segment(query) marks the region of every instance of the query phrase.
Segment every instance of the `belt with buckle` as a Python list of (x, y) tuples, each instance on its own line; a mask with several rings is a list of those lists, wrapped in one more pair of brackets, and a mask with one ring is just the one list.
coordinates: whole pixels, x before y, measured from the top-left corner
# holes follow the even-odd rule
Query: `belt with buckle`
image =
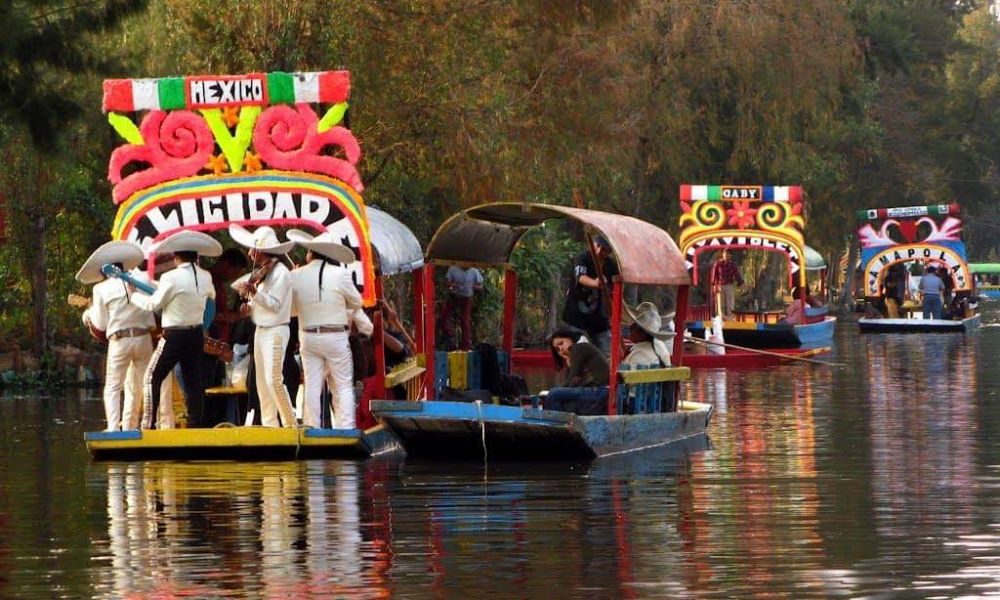
[(347, 331), (347, 327), (344, 325), (324, 325), (322, 326), (308, 327), (302, 330), (308, 333), (341, 333)]
[(117, 340), (125, 338), (138, 337), (143, 335), (147, 335), (150, 333), (149, 329), (143, 328), (128, 328), (119, 330), (108, 336), (108, 340)]
[(199, 325), (177, 326), (172, 326), (162, 327), (166, 331), (185, 331), (202, 328), (202, 325), (198, 324)]

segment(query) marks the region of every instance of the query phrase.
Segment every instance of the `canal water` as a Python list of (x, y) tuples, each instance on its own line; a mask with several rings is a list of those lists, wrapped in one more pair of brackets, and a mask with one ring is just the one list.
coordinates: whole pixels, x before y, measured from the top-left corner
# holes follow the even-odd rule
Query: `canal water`
[(839, 326), (833, 359), (845, 368), (798, 365), (753, 371), (698, 371), (686, 391), (688, 397), (717, 405), (708, 440), (585, 463), (428, 462), (402, 458), (288, 463), (160, 462), (91, 463), (82, 443), (82, 432), (102, 427), (102, 406), (95, 393), (71, 391), (53, 398), (6, 393), (0, 400), (0, 598), (244, 597), (339, 598), (957, 598), (1000, 594), (1000, 313), (987, 308), (987, 326), (975, 335), (859, 336), (851, 322)]

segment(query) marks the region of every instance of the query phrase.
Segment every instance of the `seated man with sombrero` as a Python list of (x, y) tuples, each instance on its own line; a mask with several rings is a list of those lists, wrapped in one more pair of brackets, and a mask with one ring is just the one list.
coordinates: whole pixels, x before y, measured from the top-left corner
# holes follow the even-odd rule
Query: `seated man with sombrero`
[(670, 351), (666, 342), (674, 337), (674, 331), (669, 326), (664, 329), (663, 324), (664, 319), (672, 325), (673, 312), (665, 316), (660, 315), (656, 305), (650, 302), (643, 302), (633, 309), (625, 303), (626, 315), (626, 321), (629, 326), (627, 339), (633, 343), (622, 364), (637, 366), (657, 365), (661, 367), (669, 367), (671, 363)]
[(197, 265), (198, 256), (216, 257), (222, 253), (222, 247), (216, 240), (201, 232), (184, 230), (171, 235), (152, 248), (156, 254), (173, 253), (175, 268), (163, 274), (153, 295), (131, 293), (131, 301), (136, 305), (151, 312), (161, 312), (161, 324), (164, 332), (146, 372), (142, 429), (150, 429), (158, 424), (154, 422), (159, 410), (161, 383), (179, 362), (185, 382), (197, 382), (187, 386), (188, 427), (199, 427), (202, 421), (204, 385), (201, 370), (201, 357), (204, 344), (203, 322), (206, 302), (214, 299), (215, 291), (211, 274)]
[(321, 400), (323, 381), (332, 381), (334, 404), (334, 428), (355, 429), (356, 421), (352, 355), (349, 342), (351, 324), (354, 319), (361, 319), (361, 328), (366, 329), (361, 296), (347, 271), (338, 267), (353, 262), (356, 257), (351, 249), (335, 241), (331, 233), (327, 232), (314, 237), (304, 232), (293, 229), (287, 235), (289, 239), (307, 249), (307, 263), (292, 272), (293, 310), (299, 319), (301, 356), (305, 379), (305, 407), (302, 420), (306, 426), (319, 427), (322, 415)]
[(120, 279), (106, 278), (100, 270), (105, 264), (112, 264), (124, 271), (130, 271), (139, 265), (144, 257), (141, 247), (130, 241), (111, 241), (104, 244), (92, 253), (76, 275), (77, 280), (85, 284), (94, 284), (90, 307), (84, 312), (83, 319), (88, 328), (101, 334), (108, 340), (108, 348), (103, 395), (104, 406), (107, 422), (106, 431), (128, 430), (137, 427), (138, 405), (142, 396), (142, 378), (134, 377), (128, 378), (129, 389), (125, 393), (124, 411), (121, 404), (121, 397), (130, 366), (133, 373), (144, 374), (153, 352), (151, 332), (155, 326), (154, 314), (130, 303), (128, 285)]
[(288, 390), (285, 385), (283, 367), (290, 336), (291, 304), (291, 278), (289, 269), (281, 259), (294, 246), (293, 242), (280, 242), (271, 226), (260, 226), (253, 233), (239, 225), (233, 224), (229, 226), (230, 237), (246, 249), (254, 269), (248, 277), (237, 280), (233, 285), (248, 301), (241, 308), (242, 314), (250, 316), (255, 326), (253, 355), (256, 387), (260, 400), (262, 425), (266, 427), (294, 427), (297, 423)]

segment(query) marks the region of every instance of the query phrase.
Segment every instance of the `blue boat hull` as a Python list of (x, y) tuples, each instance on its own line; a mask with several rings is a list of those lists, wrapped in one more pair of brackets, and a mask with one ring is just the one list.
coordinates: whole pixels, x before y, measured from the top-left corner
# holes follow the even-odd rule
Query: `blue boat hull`
[(976, 315), (962, 320), (924, 319), (859, 319), (858, 323), (862, 333), (966, 333), (977, 330), (981, 324), (980, 315)]
[(375, 401), (371, 406), (373, 415), (393, 432), (410, 456), (443, 456), (451, 458), (487, 458), (547, 459), (591, 458), (659, 446), (704, 434), (711, 417), (712, 407), (703, 404), (679, 412), (616, 416), (579, 416), (571, 413), (486, 404), (434, 401), (425, 402)]
[[(819, 322), (797, 325), (777, 323), (756, 323), (749, 327), (742, 323), (723, 324), (724, 341), (728, 343), (751, 348), (764, 349), (795, 348), (808, 350), (832, 346), (836, 317), (828, 317)], [(705, 322), (698, 321), (689, 324), (688, 328), (694, 337), (704, 337)]]

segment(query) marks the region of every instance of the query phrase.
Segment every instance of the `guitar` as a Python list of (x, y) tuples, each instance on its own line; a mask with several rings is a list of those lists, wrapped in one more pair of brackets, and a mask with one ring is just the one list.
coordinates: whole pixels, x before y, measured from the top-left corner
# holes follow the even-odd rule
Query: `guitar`
[[(101, 272), (107, 277), (112, 277), (120, 279), (131, 284), (138, 290), (148, 295), (154, 294), (156, 288), (152, 285), (136, 278), (112, 264), (106, 264), (101, 267)], [(203, 320), (203, 329), (208, 330), (211, 325), (215, 315), (215, 302), (206, 302)]]
[[(101, 271), (105, 276), (117, 278), (131, 284), (138, 290), (148, 295), (155, 293), (155, 287), (145, 281), (139, 280), (112, 264), (106, 264), (101, 267)], [(204, 338), (203, 351), (207, 354), (220, 357), (227, 362), (232, 361), (233, 353), (229, 343), (206, 336)], [(203, 320), (203, 329), (207, 330), (213, 321), (215, 314), (215, 302), (206, 302)]]
[[(91, 303), (91, 298), (70, 293), (67, 297), (67, 303), (72, 306), (85, 309), (90, 307)], [(97, 328), (88, 320), (86, 322), (90, 334), (99, 341), (107, 343), (107, 340), (106, 332)]]

